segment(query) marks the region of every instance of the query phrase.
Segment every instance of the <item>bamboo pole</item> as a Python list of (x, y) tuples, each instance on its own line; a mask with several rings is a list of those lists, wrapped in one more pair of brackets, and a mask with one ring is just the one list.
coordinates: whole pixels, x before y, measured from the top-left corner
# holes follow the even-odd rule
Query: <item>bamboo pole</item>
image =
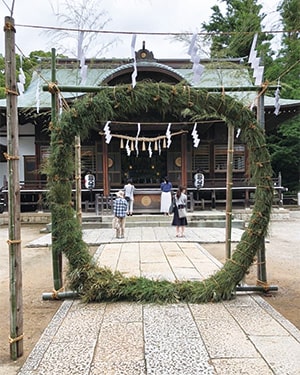
[[(257, 278), (258, 282), (262, 285), (267, 285), (267, 275), (266, 266), (265, 245), (265, 238), (262, 238), (262, 240), (257, 252), (258, 261), (257, 262)], [(262, 88), (259, 97), (258, 95), (257, 116), (257, 120), (260, 125), (264, 130), (265, 126), (264, 104), (264, 92)]]
[[(103, 89), (107, 90), (108, 89), (115, 89), (115, 87), (113, 86), (73, 86), (61, 85), (57, 85), (56, 89), (62, 92), (77, 92), (82, 93), (95, 92), (99, 92), (103, 90)], [(252, 86), (247, 86), (235, 87), (230, 86), (226, 87), (214, 87), (216, 88), (208, 87), (201, 87), (201, 90), (205, 90), (209, 92), (219, 93), (234, 92), (241, 92), (239, 91), (247, 92), (256, 91), (258, 87)], [(52, 91), (53, 87), (50, 88), (49, 85), (44, 85), (42, 88), (43, 91)], [(275, 90), (279, 87), (277, 86), (268, 86), (267, 89), (274, 90)]]
[(80, 136), (76, 136), (75, 139), (75, 168), (76, 188), (76, 216), (79, 223), (82, 224), (82, 210), (81, 205), (82, 207), (81, 190), (81, 145)]
[(226, 259), (231, 259), (231, 243), (232, 221), (232, 178), (233, 164), (234, 142), (234, 129), (233, 125), (229, 123), (228, 126), (228, 135), (227, 158), (227, 166), (226, 189)]
[[(61, 289), (63, 284), (62, 281), (62, 255), (60, 250), (57, 245), (55, 234), (57, 230), (56, 228), (57, 224), (55, 219), (54, 221), (52, 216), (52, 256), (53, 277), (54, 289), (57, 290)], [(54, 89), (51, 93), (51, 121), (54, 127), (57, 121), (57, 93)], [(55, 48), (52, 48), (51, 73), (51, 79), (54, 84), (56, 81), (56, 52)]]
[(9, 235), (8, 243), (9, 249), (9, 268), (10, 290), (10, 336), (9, 338), (11, 359), (15, 360), (19, 357), (23, 355), (23, 306), (22, 283), (22, 268), (21, 245), (20, 206), (19, 158), (19, 144), (18, 123), (17, 100), (16, 68), (15, 47), (15, 34), (14, 19), (10, 17), (5, 17), (5, 24), (4, 28), (5, 34), (5, 79), (7, 99), (6, 107), (7, 113), (7, 152), (6, 156), (8, 168), (8, 201), (9, 223), (8, 229)]
[[(80, 298), (80, 294), (74, 291), (66, 291), (64, 292), (59, 292), (54, 294), (53, 292), (46, 292), (42, 294), (42, 300), (58, 300), (71, 299), (75, 299)], [(262, 286), (243, 285), (243, 286), (238, 285), (235, 290), (241, 292), (258, 291), (262, 292), (271, 291), (278, 291), (278, 286), (272, 285), (268, 285), (267, 289)]]

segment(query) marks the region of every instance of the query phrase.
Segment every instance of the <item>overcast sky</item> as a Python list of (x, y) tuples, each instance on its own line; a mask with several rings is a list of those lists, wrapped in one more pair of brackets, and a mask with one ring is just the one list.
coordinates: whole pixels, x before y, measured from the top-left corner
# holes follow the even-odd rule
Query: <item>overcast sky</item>
[[(107, 15), (111, 20), (104, 30), (130, 32), (166, 32), (175, 33), (200, 31), (202, 22), (208, 22), (212, 13), (211, 6), (218, 4), (222, 10), (224, 5), (216, 0), (102, 0), (102, 9), (107, 10)], [(14, 7), (13, 15), (16, 25), (61, 26), (57, 21), (51, 5), (59, 4), (59, 0), (14, 0)], [(137, 35), (136, 50), (142, 48), (142, 42), (146, 41), (146, 48), (153, 51), (155, 58), (175, 57), (180, 58), (188, 58), (187, 47), (180, 43), (172, 41), (170, 37), (162, 36)], [(45, 33), (38, 29), (16, 26), (16, 44), (26, 57), (31, 51), (38, 50), (50, 51), (54, 46)], [(119, 35), (103, 35), (102, 38), (118, 38), (118, 43), (101, 57), (131, 57), (131, 34), (127, 35), (117, 34)], [(278, 29), (278, 16), (276, 9), (281, 0), (259, 0), (263, 7), (263, 12), (267, 14), (265, 21), (265, 30)], [(4, 16), (11, 16), (6, 4), (11, 7), (13, 0), (0, 0), (0, 12), (4, 25)], [(1, 27), (0, 53), (4, 54), (4, 34)]]

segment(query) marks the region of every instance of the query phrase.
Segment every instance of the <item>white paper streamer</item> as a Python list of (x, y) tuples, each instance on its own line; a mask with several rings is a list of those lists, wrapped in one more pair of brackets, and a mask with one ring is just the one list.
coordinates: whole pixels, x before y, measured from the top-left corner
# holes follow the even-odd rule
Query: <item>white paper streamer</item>
[(18, 91), (21, 96), (23, 94), (25, 90), (24, 89), (24, 85), (26, 81), (26, 78), (24, 72), (22, 68), (22, 57), (20, 57), (21, 64), (20, 71), (19, 76), (18, 74), (18, 79), (19, 81), (17, 83)]
[(17, 82), (18, 92), (20, 96), (22, 96), (24, 92), (24, 86), (21, 82)]
[(109, 125), (111, 122), (112, 121), (107, 121), (103, 129), (105, 133), (105, 141), (108, 145), (109, 144), (112, 138), (112, 137)]
[(160, 156), (161, 154), (161, 141), (159, 138), (158, 143), (158, 152)]
[(193, 144), (196, 149), (199, 145), (200, 141), (199, 135), (198, 137), (197, 127), (197, 123), (195, 123), (193, 129), (192, 134), (191, 132), (193, 139)]
[(263, 66), (259, 66), (254, 70), (254, 74), (253, 75), (255, 79), (255, 85), (261, 85), (263, 80), (264, 68)]
[(255, 85), (261, 85), (263, 80), (264, 68), (263, 66), (259, 66), (260, 62), (260, 58), (257, 55), (256, 47), (258, 35), (257, 32), (254, 36), (250, 51), (249, 57), (248, 59), (248, 63), (250, 63), (253, 70), (253, 76), (255, 79)]
[(171, 144), (172, 140), (171, 139), (171, 133), (170, 129), (171, 127), (171, 123), (169, 123), (166, 131), (167, 143), (167, 148), (169, 148)]
[(135, 141), (135, 147), (137, 157), (139, 155), (138, 142), (138, 138), (141, 130), (141, 126), (139, 122), (138, 125), (137, 123), (138, 128)]
[(20, 72), (18, 78), (19, 76), (19, 82), (23, 84), (24, 85), (26, 81), (26, 78), (23, 70), (21, 66), (20, 68)]
[(279, 115), (280, 109), (281, 105), (280, 107), (280, 101), (279, 103), (280, 97), (280, 92), (279, 83), (278, 81), (278, 86), (275, 92), (275, 101), (274, 106), (275, 108), (274, 113), (277, 117)]
[(133, 72), (131, 76), (132, 80), (132, 87), (134, 88), (136, 84), (137, 70), (137, 66), (135, 54), (135, 50), (136, 38), (137, 37), (135, 33), (132, 37), (131, 46), (131, 53), (133, 60), (133, 68), (134, 68)]
[(84, 32), (82, 31), (81, 30), (78, 37), (77, 48), (77, 57), (80, 62), (81, 62), (83, 56), (83, 52), (82, 45), (83, 44)]
[(152, 156), (152, 151), (151, 142), (149, 142), (148, 150), (149, 154), (150, 159)]
[(257, 100), (255, 99), (251, 104), (249, 109), (251, 110), (249, 111), (253, 111), (254, 108), (257, 107)]
[(239, 138), (240, 132), (241, 134), (241, 128), (239, 128), (237, 129), (236, 138)]
[(129, 140), (127, 140), (126, 143), (125, 148), (127, 152), (127, 156), (130, 156), (131, 152), (131, 150), (129, 144)]
[(253, 64), (252, 63), (256, 57), (256, 49), (255, 51), (258, 36), (257, 32), (254, 36), (251, 47), (249, 56), (248, 60), (248, 64), (249, 63)]
[(197, 55), (198, 49), (196, 45), (197, 33), (194, 33), (192, 37), (188, 53), (191, 57), (191, 61), (193, 62), (193, 69), (192, 67), (193, 73), (193, 80), (194, 84), (195, 84), (199, 83), (201, 76), (204, 70), (204, 66), (200, 64), (200, 56)]
[(38, 76), (36, 90), (36, 103), (37, 113), (39, 113), (40, 101), (40, 76)]
[(58, 94), (59, 110), (59, 116), (61, 116), (63, 111), (63, 103), (61, 94)]

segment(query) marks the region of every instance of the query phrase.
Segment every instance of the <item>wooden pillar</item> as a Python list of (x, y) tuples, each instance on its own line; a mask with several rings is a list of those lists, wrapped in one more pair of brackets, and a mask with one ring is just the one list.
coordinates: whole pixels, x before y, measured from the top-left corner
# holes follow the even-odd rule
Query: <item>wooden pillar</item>
[(187, 136), (186, 134), (182, 134), (181, 137), (181, 185), (187, 188)]
[(18, 94), (16, 80), (15, 34), (14, 19), (10, 17), (5, 17), (5, 24), (4, 28), (5, 36), (5, 78), (7, 107), (7, 154), (6, 156), (8, 168), (8, 206), (9, 220), (8, 231), (9, 237), (8, 241), (9, 251), (9, 268), (10, 290), (10, 336), (9, 338), (11, 359), (15, 360), (19, 357), (23, 355), (23, 305), (22, 282), (22, 267), (21, 244), (20, 205), (19, 157), (19, 144), (18, 121), (17, 98)]
[(103, 184), (104, 196), (107, 197), (108, 197), (109, 193), (109, 184), (108, 165), (108, 149), (107, 144), (105, 141), (105, 137), (102, 136), (102, 149), (103, 151), (102, 156), (102, 160), (103, 178)]

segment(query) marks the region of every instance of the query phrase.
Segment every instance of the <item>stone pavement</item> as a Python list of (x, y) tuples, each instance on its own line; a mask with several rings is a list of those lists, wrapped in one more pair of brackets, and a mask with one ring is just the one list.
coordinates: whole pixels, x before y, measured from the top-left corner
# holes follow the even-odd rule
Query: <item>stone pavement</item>
[[(213, 243), (223, 243), (225, 240), (225, 228), (190, 227), (187, 227), (185, 231), (185, 237), (179, 238), (175, 237), (175, 228), (170, 226), (166, 227), (161, 226), (153, 227), (147, 227), (139, 226), (137, 227), (126, 228), (125, 237), (124, 239), (117, 239), (115, 236), (115, 231), (111, 229), (83, 229), (83, 240), (90, 246), (98, 246), (102, 244), (127, 242), (166, 242), (175, 240), (179, 242)], [(33, 241), (26, 246), (28, 247), (42, 247), (51, 245), (51, 234), (49, 233)], [(238, 242), (243, 232), (241, 229), (236, 228), (232, 228), (231, 238), (232, 242)]]
[[(161, 305), (123, 302), (90, 304), (84, 304), (78, 300), (65, 300), (20, 370), (19, 375), (47, 374), (51, 375), (78, 374), (94, 375), (99, 374), (151, 375), (236, 374), (263, 375), (300, 375), (300, 331), (274, 309), (258, 295), (253, 293), (238, 293), (235, 299), (218, 303), (196, 304), (181, 303)], [(174, 238), (174, 228), (141, 228), (128, 229), (124, 240), (114, 239), (111, 229), (92, 230), (84, 231), (85, 240), (93, 244), (100, 244), (94, 256), (98, 263), (120, 271), (127, 275), (142, 275), (147, 277), (172, 280), (202, 280), (220, 268), (221, 264), (204, 249), (200, 242), (224, 242), (225, 231), (221, 228), (186, 228), (186, 238)], [(45, 235), (30, 246), (49, 245), (50, 235)], [(238, 241), (242, 231), (235, 229), (234, 240)]]

